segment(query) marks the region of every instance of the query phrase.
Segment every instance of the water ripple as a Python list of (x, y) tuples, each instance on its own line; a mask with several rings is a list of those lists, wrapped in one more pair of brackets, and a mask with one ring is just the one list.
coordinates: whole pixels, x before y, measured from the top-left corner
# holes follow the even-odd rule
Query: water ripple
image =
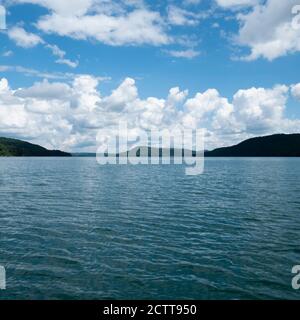
[(291, 267), (300, 263), (299, 237), (300, 225), (299, 216), (300, 210), (299, 201), (300, 159), (208, 159), (204, 175), (194, 177), (184, 176), (184, 168), (179, 166), (121, 166), (98, 166), (94, 159), (85, 158), (59, 159), (12, 159), (0, 159), (0, 264), (7, 268), (7, 291), (0, 291), (0, 299), (243, 299), (299, 299), (299, 294), (291, 288)]

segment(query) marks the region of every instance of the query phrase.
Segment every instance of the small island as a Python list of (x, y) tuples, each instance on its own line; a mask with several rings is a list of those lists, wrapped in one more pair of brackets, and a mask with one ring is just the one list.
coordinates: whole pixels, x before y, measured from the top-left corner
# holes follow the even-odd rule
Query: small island
[(0, 157), (69, 157), (73, 156), (69, 153), (56, 150), (49, 150), (43, 147), (23, 141), (15, 139), (7, 138), (0, 137)]

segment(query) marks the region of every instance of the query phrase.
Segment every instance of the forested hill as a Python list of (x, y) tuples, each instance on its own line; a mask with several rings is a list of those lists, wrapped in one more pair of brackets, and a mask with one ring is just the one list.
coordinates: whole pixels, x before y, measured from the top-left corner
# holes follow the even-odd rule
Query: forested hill
[(0, 156), (5, 157), (9, 157), (13, 156), (18, 157), (70, 157), (71, 154), (57, 150), (48, 150), (38, 145), (36, 145), (23, 141), (14, 139), (6, 138), (0, 138)]
[(300, 134), (277, 134), (272, 136), (259, 137), (246, 140), (237, 145), (229, 147), (221, 148), (206, 152), (204, 156), (211, 157), (300, 157)]

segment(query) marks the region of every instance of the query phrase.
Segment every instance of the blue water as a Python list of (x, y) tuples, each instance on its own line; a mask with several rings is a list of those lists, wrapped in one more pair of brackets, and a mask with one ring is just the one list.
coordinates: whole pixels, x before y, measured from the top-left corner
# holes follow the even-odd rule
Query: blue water
[(0, 163), (0, 264), (7, 268), (7, 291), (0, 291), (0, 299), (300, 299), (300, 292), (291, 288), (291, 268), (300, 262), (300, 159), (275, 158), (271, 159), (207, 159), (205, 166), (205, 173), (200, 176), (186, 176), (182, 166), (98, 166), (94, 158), (1, 158)]

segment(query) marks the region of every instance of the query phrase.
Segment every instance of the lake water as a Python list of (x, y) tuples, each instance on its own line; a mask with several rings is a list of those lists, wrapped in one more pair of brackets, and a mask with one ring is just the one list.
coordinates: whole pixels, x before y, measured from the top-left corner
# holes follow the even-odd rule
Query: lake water
[(269, 159), (206, 159), (205, 174), (198, 176), (186, 176), (182, 166), (99, 166), (93, 158), (1, 158), (0, 163), (0, 265), (5, 266), (7, 275), (7, 291), (0, 291), (0, 299), (300, 299), (300, 291), (291, 289), (292, 267), (300, 263), (300, 159), (273, 158)]

